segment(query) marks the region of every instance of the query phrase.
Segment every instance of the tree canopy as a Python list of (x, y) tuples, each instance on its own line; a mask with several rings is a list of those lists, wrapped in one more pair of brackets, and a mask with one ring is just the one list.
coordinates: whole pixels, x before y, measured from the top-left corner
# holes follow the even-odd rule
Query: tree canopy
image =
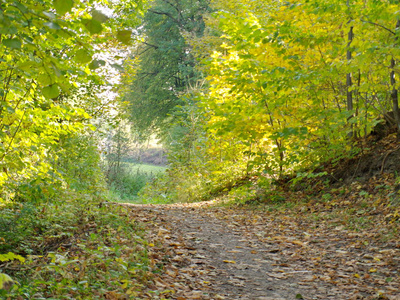
[[(94, 129), (89, 120), (98, 110), (107, 109), (96, 95), (106, 87), (107, 82), (98, 68), (108, 65), (121, 68), (114, 63), (114, 59), (102, 60), (98, 55), (103, 47), (115, 47), (129, 43), (132, 30), (138, 23), (139, 13), (143, 6), (142, 2), (122, 1), (112, 5), (105, 1), (40, 0), (42, 1), (17, 0), (0, 2), (0, 32), (1, 36), (0, 53), (0, 74), (2, 84), (0, 88), (0, 128), (0, 173), (1, 199), (11, 199), (15, 197), (30, 198), (50, 193), (48, 186), (63, 186), (75, 177), (67, 177), (66, 173), (60, 169), (61, 160), (66, 146), (77, 147), (76, 142), (68, 142), (70, 138), (81, 135), (85, 131)], [(33, 194), (23, 196), (24, 192)]]
[(139, 131), (146, 132), (152, 132), (169, 127), (170, 116), (176, 106), (184, 103), (179, 97), (202, 76), (195, 68), (196, 63), (191, 50), (191, 46), (184, 38), (189, 35), (202, 36), (204, 29), (203, 15), (209, 10), (207, 1), (194, 1), (178, 0), (172, 1), (158, 0), (153, 2), (144, 16), (141, 26), (138, 30), (138, 41), (130, 59), (126, 61), (127, 71), (124, 80), (124, 88), (123, 99), (129, 103), (132, 122)]
[[(193, 148), (195, 160), (191, 185), (200, 185), (209, 192), (211, 186), (231, 184), (241, 178), (254, 174), (263, 182), (268, 178), (278, 178), (288, 175), (303, 175), (302, 170), (315, 168), (318, 164), (335, 158), (340, 150), (341, 155), (351, 155), (357, 152), (356, 139), (367, 137), (377, 123), (382, 122), (384, 116), (399, 127), (396, 73), (398, 69), (399, 6), (395, 1), (316, 1), (274, 1), (237, 1), (233, 2), (213, 1), (211, 5), (212, 13), (208, 12), (203, 16), (206, 26), (203, 36), (195, 38), (187, 38), (193, 56), (197, 58), (196, 68), (207, 78), (207, 85), (192, 97), (196, 111), (203, 118), (202, 133), (198, 135)], [(198, 173), (202, 174), (202, 179), (197, 178)]]

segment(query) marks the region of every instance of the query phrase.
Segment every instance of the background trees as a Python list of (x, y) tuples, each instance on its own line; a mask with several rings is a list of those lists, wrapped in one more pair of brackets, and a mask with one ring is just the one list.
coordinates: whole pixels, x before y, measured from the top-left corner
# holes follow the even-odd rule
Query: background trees
[[(202, 134), (195, 139), (201, 149), (202, 160), (196, 162), (196, 167), (187, 169), (181, 167), (192, 165), (185, 160), (176, 170), (195, 186), (202, 186), (200, 195), (211, 193), (219, 187), (230, 187), (243, 178), (256, 175), (261, 185), (286, 175), (304, 176), (303, 169), (311, 170), (319, 164), (341, 155), (352, 155), (359, 150), (355, 141), (359, 138), (366, 138), (377, 123), (384, 122), (381, 116), (385, 116), (391, 124), (398, 124), (398, 114), (389, 112), (397, 110), (396, 97), (397, 83), (393, 76), (398, 70), (395, 63), (398, 59), (398, 4), (392, 1), (295, 1), (283, 3), (272, 1), (237, 1), (233, 3), (213, 1), (211, 6), (215, 13), (203, 15), (206, 22), (205, 34), (199, 38), (187, 38), (194, 56), (203, 59), (197, 62), (197, 67), (207, 78), (207, 82), (195, 97), (198, 114), (202, 116)], [(203, 45), (203, 55), (198, 54), (199, 45)]]
[(135, 127), (143, 133), (168, 128), (171, 120), (170, 116), (176, 106), (185, 103), (179, 98), (186, 90), (195, 85), (197, 80), (201, 79), (201, 74), (195, 69), (195, 60), (192, 54), (191, 47), (185, 39), (187, 35), (202, 36), (204, 29), (203, 15), (208, 11), (208, 1), (193, 1), (179, 0), (173, 1), (157, 0), (152, 3), (151, 7), (145, 14), (141, 25), (138, 29), (138, 42), (130, 60), (126, 62), (128, 69), (124, 82), (127, 86), (124, 92), (124, 100), (130, 102), (131, 119)]
[[(141, 23), (135, 30), (136, 41), (129, 58), (125, 60), (120, 96), (116, 101), (127, 103), (132, 124), (143, 140), (155, 131), (161, 136), (169, 152), (173, 176), (188, 180), (188, 185), (209, 193), (235, 185), (237, 181), (254, 176), (263, 181), (288, 175), (302, 174), (301, 170), (313, 167), (336, 156), (336, 150), (345, 148), (347, 155), (357, 151), (353, 140), (367, 136), (377, 123), (380, 115), (399, 127), (396, 73), (398, 57), (398, 5), (390, 1), (316, 1), (279, 3), (275, 1), (259, 3), (251, 1), (228, 3), (221, 1), (161, 1), (154, 1), (142, 16)], [(129, 43), (132, 26), (138, 25), (136, 16), (132, 19), (132, 8), (141, 9), (141, 3), (122, 2), (110, 6), (110, 15), (106, 14), (101, 2), (89, 2), (93, 7), (81, 4), (42, 1), (36, 6), (29, 1), (4, 2), (2, 7), (3, 99), (1, 103), (2, 119), (1, 180), (6, 189), (2, 198), (12, 198), (26, 190), (35, 191), (42, 195), (48, 192), (46, 185), (69, 186), (68, 177), (58, 172), (64, 147), (71, 147), (70, 139), (90, 136), (90, 118), (110, 110), (96, 95), (96, 88), (106, 83), (100, 67), (113, 67), (122, 70), (115, 62), (120, 58), (104, 58), (97, 54), (98, 49)]]

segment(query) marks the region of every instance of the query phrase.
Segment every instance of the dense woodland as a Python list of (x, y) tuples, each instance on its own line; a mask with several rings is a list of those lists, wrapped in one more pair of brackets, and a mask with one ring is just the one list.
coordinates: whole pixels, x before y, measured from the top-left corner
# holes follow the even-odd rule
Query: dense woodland
[[(0, 0), (0, 296), (30, 298), (61, 298), (68, 294), (71, 299), (104, 299), (106, 294), (117, 290), (135, 298), (161, 266), (148, 256), (149, 243), (141, 226), (124, 209), (110, 205), (117, 194), (144, 203), (194, 202), (226, 195), (237, 204), (271, 201), (275, 204), (285, 199), (281, 184), (294, 189), (320, 181), (327, 184), (347, 181), (329, 172), (345, 161), (353, 162), (386, 136), (396, 137), (400, 131), (400, 115), (398, 102), (400, 46), (400, 4), (394, 0), (302, 0), (284, 1), (156, 0), (148, 2), (125, 0), (116, 1), (98, 0)], [(127, 167), (133, 146), (144, 145), (156, 135), (168, 156), (168, 169), (157, 176), (128, 172)], [(399, 222), (398, 202), (391, 215), (391, 222)], [(399, 149), (392, 149), (381, 158), (382, 172), (387, 158)], [(99, 267), (105, 269), (102, 278), (95, 277)], [(360, 165), (355, 162), (353, 180)], [(73, 270), (79, 273), (79, 279), (73, 279)], [(397, 172), (391, 177), (398, 184)], [(133, 286), (128, 284), (133, 278), (137, 281)]]
[(134, 71), (124, 74), (123, 80), (126, 84), (122, 99), (129, 102), (133, 122), (141, 132), (158, 132), (169, 151), (170, 169), (164, 180), (159, 180), (159, 194), (168, 194), (171, 200), (189, 201), (195, 198), (208, 198), (243, 181), (253, 177), (260, 189), (269, 190), (272, 182), (287, 176), (296, 177), (295, 181), (310, 176), (324, 176), (323, 172), (311, 174), (322, 163), (356, 155), (362, 150), (358, 142), (371, 134), (384, 135), (385, 126), (399, 128), (397, 67), (398, 54), (399, 7), (397, 1), (267, 1), (262, 3), (255, 1), (215, 1), (211, 3), (176, 1), (156, 1), (145, 16), (141, 34), (144, 42), (136, 47), (136, 51), (126, 63)]

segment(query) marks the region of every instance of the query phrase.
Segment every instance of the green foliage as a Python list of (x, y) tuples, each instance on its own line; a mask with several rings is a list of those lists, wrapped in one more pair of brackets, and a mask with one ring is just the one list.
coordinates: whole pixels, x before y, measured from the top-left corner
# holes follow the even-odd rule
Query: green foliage
[[(0, 76), (2, 83), (0, 87), (0, 194), (0, 204), (9, 201), (44, 201), (53, 197), (58, 191), (70, 186), (81, 190), (90, 186), (97, 190), (102, 180), (98, 174), (98, 156), (95, 152), (96, 145), (89, 132), (93, 127), (88, 120), (107, 112), (108, 107), (94, 95), (93, 90), (99, 91), (104, 90), (104, 76), (89, 69), (86, 64), (102, 66), (107, 62), (96, 59), (98, 46), (112, 41), (109, 37), (111, 33), (121, 29), (121, 22), (127, 30), (137, 24), (138, 14), (143, 3), (135, 2), (137, 11), (133, 14), (120, 6), (130, 4), (130, 1), (121, 1), (117, 4), (92, 1), (87, 2), (42, 0), (38, 1), (17, 0), (1, 2), (0, 23), (0, 31), (2, 39), (0, 46)], [(111, 19), (93, 8), (100, 5), (108, 5), (108, 9), (116, 15)], [(74, 164), (70, 163), (76, 159), (77, 169), (73, 170)], [(122, 21), (125, 16), (131, 16), (130, 20)]]
[[(25, 251), (24, 246), (25, 242), (29, 245), (28, 238), (33, 236), (38, 231), (43, 230), (41, 217), (39, 219), (39, 212), (37, 207), (29, 203), (3, 206), (0, 212), (0, 222), (1, 226), (0, 235), (1, 242), (0, 247), (0, 252), (14, 251), (17, 246), (19, 251)], [(31, 251), (28, 245), (27, 252)]]
[[(137, 291), (141, 290), (144, 284), (151, 276), (150, 269), (151, 265), (147, 251), (147, 243), (143, 235), (143, 231), (124, 208), (105, 205), (99, 206), (99, 202), (95, 198), (80, 194), (73, 194), (63, 195), (63, 200), (54, 205), (41, 207), (36, 213), (42, 224), (42, 231), (32, 232), (31, 236), (25, 238), (25, 247), (19, 244), (13, 245), (14, 251), (29, 253), (23, 265), (14, 264), (12, 268), (5, 266), (0, 267), (13, 277), (15, 283), (8, 291), (0, 290), (0, 296), (15, 298), (22, 297), (27, 299), (36, 298), (78, 298), (103, 299), (114, 293), (128, 295), (134, 298)], [(25, 248), (29, 245), (37, 245), (29, 251)], [(24, 227), (25, 223), (17, 222)], [(7, 254), (11, 259), (15, 256)], [(36, 242), (29, 244), (28, 240)]]
[(228, 163), (215, 165), (210, 164), (185, 166), (183, 165), (168, 168), (166, 172), (157, 177), (157, 179), (143, 189), (140, 194), (142, 201), (149, 201), (164, 202), (191, 202), (210, 199), (210, 198), (227, 192), (233, 187), (244, 177), (243, 170), (240, 166), (236, 166), (228, 165)]
[(68, 12), (70, 12), (73, 7), (74, 4), (72, 0), (64, 0), (66, 1), (60, 0), (55, 0), (53, 3), (56, 10), (59, 15), (63, 15)]
[(0, 224), (2, 225), (0, 231), (0, 238), (2, 242), (0, 245), (0, 252), (12, 251), (26, 254), (41, 253), (46, 249), (41, 249), (42, 239), (56, 240), (72, 236), (77, 229), (76, 225), (85, 223), (90, 221), (91, 210), (95, 208), (96, 195), (86, 194), (76, 194), (71, 192), (63, 193), (59, 192), (56, 199), (51, 202), (43, 203), (33, 203), (29, 202), (17, 204), (9, 204), (0, 210)]
[(226, 193), (223, 198), (227, 205), (239, 205), (248, 204), (256, 200), (257, 198), (257, 192), (253, 185), (251, 184), (245, 184), (237, 187), (232, 188), (229, 192)]
[(145, 168), (141, 168), (142, 165), (136, 165), (137, 167), (132, 167), (132, 165), (135, 166), (135, 164), (123, 163), (118, 170), (109, 173), (107, 179), (109, 187), (116, 200), (121, 201), (134, 201), (137, 197), (139, 193), (146, 185), (152, 181), (158, 176), (157, 172), (150, 171), (146, 171)]
[(76, 191), (97, 194), (104, 191), (104, 175), (101, 169), (101, 162), (97, 144), (91, 136), (81, 134), (83, 135), (68, 136), (61, 140), (60, 141), (60, 150), (57, 151), (58, 158), (54, 163), (57, 169), (65, 179), (67, 186)]
[(1, 292), (1, 291), (9, 289), (10, 285), (12, 286), (13, 282), (12, 278), (6, 274), (2, 273), (0, 273), (0, 294)]
[(102, 167), (111, 195), (111, 197), (118, 201), (126, 201), (135, 199), (137, 196), (139, 191), (145, 186), (147, 182), (152, 180), (155, 175), (151, 172), (147, 172), (134, 167), (135, 163), (126, 162), (132, 155), (134, 146), (138, 146), (137, 140), (137, 136), (132, 132), (132, 128), (126, 122), (120, 121), (116, 128), (108, 133), (108, 138), (106, 142), (102, 165)]
[(17, 255), (11, 252), (6, 253), (8, 254), (0, 254), (0, 260), (1, 262), (14, 260), (18, 260), (23, 263), (25, 260), (26, 259), (19, 255)]
[[(169, 135), (164, 138), (163, 142), (167, 151), (169, 166), (166, 173), (158, 178), (152, 184), (145, 188), (141, 194), (142, 201), (146, 201), (147, 197), (159, 202), (181, 202), (205, 200), (230, 190), (239, 181), (246, 176), (246, 163), (239, 159), (243, 145), (232, 140), (222, 142), (211, 134), (207, 134), (204, 127), (207, 116), (202, 111), (199, 105), (203, 100), (204, 94), (198, 89), (194, 89), (181, 97), (185, 104), (176, 108), (173, 114), (174, 122), (170, 124)], [(228, 152), (222, 147), (230, 144)]]
[(145, 14), (139, 33), (140, 41), (136, 47), (134, 56), (125, 62), (126, 70), (121, 91), (124, 100), (129, 102), (130, 111), (132, 122), (136, 129), (142, 133), (147, 134), (153, 131), (163, 129), (164, 133), (169, 127), (170, 115), (177, 105), (183, 104), (179, 96), (188, 88), (194, 85), (201, 76), (195, 69), (195, 61), (190, 51), (190, 47), (183, 36), (188, 33), (201, 36), (204, 29), (204, 24), (202, 16), (208, 9), (207, 1), (197, 1), (177, 0), (171, 1), (157, 0), (152, 2), (151, 8)]
[[(6, 284), (9, 290), (0, 289), (0, 298), (61, 298), (70, 292), (85, 289), (84, 276), (72, 288), (70, 276), (75, 269), (68, 269), (74, 260), (67, 251), (61, 255), (67, 258), (58, 265), (57, 253), (52, 256), (51, 252), (61, 252), (64, 243), (78, 237), (85, 241), (85, 233), (95, 219), (99, 226), (99, 238), (102, 246), (107, 247), (110, 233), (120, 232), (119, 240), (124, 230), (133, 241), (138, 232), (134, 226), (122, 225), (128, 218), (120, 216), (120, 211), (100, 208), (99, 194), (104, 192), (105, 179), (100, 167), (99, 134), (94, 124), (115, 122), (111, 113), (121, 104), (115, 99), (100, 99), (100, 93), (110, 90), (104, 70), (95, 70), (104, 67), (119, 68), (117, 55), (105, 55), (99, 52), (102, 48), (120, 49), (130, 42), (128, 33), (138, 24), (138, 18), (143, 10), (144, 2), (124, 0), (113, 3), (106, 1), (38, 0), (0, 1), (0, 76), (1, 80), (0, 93), (0, 238), (0, 261), (28, 256), (25, 265), (18, 266), (17, 260), (13, 262), (13, 267), (9, 269), (10, 263), (1, 263), (1, 288)], [(91, 292), (99, 287), (98, 282), (117, 281), (118, 274), (125, 266), (119, 260), (118, 265), (109, 264), (117, 271), (103, 281), (97, 280), (90, 288)], [(92, 278), (96, 273), (98, 263), (107, 256), (109, 250), (103, 250), (103, 256), (90, 265)], [(146, 255), (139, 251), (138, 263), (144, 263)], [(4, 274), (10, 275), (16, 284), (9, 286), (10, 280)], [(87, 296), (92, 299), (107, 297), (103, 295)], [(79, 292), (73, 292), (70, 298), (79, 298)], [(81, 257), (96, 255), (89, 251)], [(120, 246), (114, 241), (116, 252)], [(130, 278), (125, 268), (125, 279)], [(82, 295), (90, 294), (82, 291)]]
[[(365, 136), (372, 126), (368, 125), (379, 113), (374, 107), (384, 111), (391, 105), (388, 101), (388, 72), (383, 72), (368, 51), (364, 52), (364, 43), (358, 40), (357, 57), (349, 66), (343, 63), (346, 59), (347, 41), (342, 39), (339, 24), (346, 23), (347, 14), (338, 13), (347, 9), (345, 4), (334, 1), (329, 2), (334, 11), (321, 8), (320, 1), (310, 1), (304, 6), (289, 6), (270, 1), (268, 5), (273, 14), (267, 14), (254, 2), (247, 7), (218, 3), (226, 9), (215, 17), (219, 20), (218, 28), (225, 34), (224, 49), (213, 54), (209, 63), (210, 93), (202, 103), (204, 110), (209, 113), (208, 130), (213, 132), (221, 139), (234, 138), (248, 147), (244, 152), (252, 156), (251, 170), (257, 171), (260, 167), (273, 176), (291, 173), (295, 170), (310, 167), (315, 163), (330, 159), (337, 149), (350, 151), (350, 147), (344, 148), (349, 131), (358, 128), (359, 134)], [(341, 82), (348, 72), (358, 72), (360, 77), (359, 82), (360, 87), (353, 87), (357, 107), (356, 111), (346, 112), (346, 102), (341, 100), (346, 95)], [(369, 36), (378, 45), (385, 43), (392, 49), (393, 35), (390, 43), (383, 41), (388, 32), (377, 26), (372, 28), (370, 23), (358, 19), (357, 36)], [(375, 18), (381, 21), (381, 15), (390, 16), (391, 5), (380, 4), (377, 11), (374, 3), (368, 1), (368, 8), (354, 0), (352, 10), (368, 14), (370, 19)], [(385, 28), (396, 25), (396, 17), (393, 13), (385, 25), (378, 23)], [(364, 68), (367, 61), (371, 64), (368, 68)], [(382, 57), (380, 64), (384, 64), (386, 60)], [(374, 100), (371, 95), (380, 95)], [(367, 40), (370, 47), (371, 40)]]
[(295, 175), (297, 176), (291, 180), (291, 182), (292, 186), (296, 186), (297, 183), (300, 182), (305, 179), (315, 178), (322, 177), (328, 174), (326, 173), (328, 172), (314, 172), (308, 171), (310, 172), (299, 172)]

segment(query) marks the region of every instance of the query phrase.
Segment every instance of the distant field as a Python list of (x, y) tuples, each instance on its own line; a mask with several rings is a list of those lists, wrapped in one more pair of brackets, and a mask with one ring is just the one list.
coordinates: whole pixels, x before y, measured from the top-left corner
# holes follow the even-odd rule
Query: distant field
[(151, 175), (151, 174), (155, 175), (161, 172), (164, 172), (167, 168), (162, 166), (158, 166), (147, 164), (126, 163), (125, 163), (132, 172), (148, 173), (147, 174), (147, 175)]

